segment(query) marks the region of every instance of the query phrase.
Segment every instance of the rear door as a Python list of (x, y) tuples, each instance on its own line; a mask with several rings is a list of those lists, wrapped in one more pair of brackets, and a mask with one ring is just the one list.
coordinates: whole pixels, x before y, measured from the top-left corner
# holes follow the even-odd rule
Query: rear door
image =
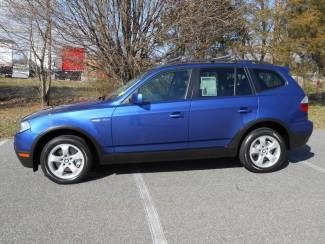
[(221, 67), (209, 67), (196, 70), (194, 82), (192, 89), (192, 97), (190, 109), (189, 130), (189, 148), (225, 147), (242, 127), (247, 123), (255, 119), (257, 114), (258, 103), (258, 99), (253, 92), (252, 86), (244, 67), (238, 67), (234, 68), (229, 66)]

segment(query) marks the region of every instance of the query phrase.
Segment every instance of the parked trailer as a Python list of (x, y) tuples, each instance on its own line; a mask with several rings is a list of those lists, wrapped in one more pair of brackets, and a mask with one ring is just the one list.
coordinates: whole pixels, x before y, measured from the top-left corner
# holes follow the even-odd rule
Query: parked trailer
[(62, 49), (59, 56), (58, 57), (58, 69), (56, 73), (56, 79), (60, 79), (65, 80), (65, 79), (76, 80), (80, 80), (81, 76), (84, 71), (85, 49), (83, 48), (73, 47), (67, 46), (63, 48)]

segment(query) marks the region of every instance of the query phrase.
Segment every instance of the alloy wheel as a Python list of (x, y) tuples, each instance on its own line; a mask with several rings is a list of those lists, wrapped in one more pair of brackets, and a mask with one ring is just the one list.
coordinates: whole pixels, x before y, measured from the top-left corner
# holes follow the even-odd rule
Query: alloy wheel
[(253, 163), (258, 167), (263, 168), (267, 168), (271, 167), (277, 163), (281, 156), (281, 147), (277, 139), (272, 136), (267, 135), (267, 136), (263, 135), (265, 136), (260, 136), (253, 141), (250, 146), (249, 153), (250, 158)]
[(49, 169), (52, 174), (61, 179), (71, 180), (77, 177), (82, 171), (85, 164), (85, 157), (80, 148), (74, 145), (70, 144), (59, 144), (52, 149), (48, 155), (47, 160), (47, 164)]

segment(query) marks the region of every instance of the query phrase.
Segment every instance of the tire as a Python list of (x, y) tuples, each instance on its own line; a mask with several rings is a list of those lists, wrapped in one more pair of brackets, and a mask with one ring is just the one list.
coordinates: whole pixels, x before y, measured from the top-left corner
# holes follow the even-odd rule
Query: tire
[(247, 135), (240, 146), (239, 157), (240, 160), (246, 169), (250, 171), (258, 173), (269, 172), (275, 171), (281, 169), (284, 165), (287, 159), (287, 149), (286, 144), (284, 140), (280, 134), (274, 130), (269, 128), (263, 127), (254, 130)]
[(43, 149), (41, 154), (40, 161), (41, 167), (46, 177), (58, 184), (68, 184), (79, 183), (86, 177), (92, 166), (92, 156), (88, 146), (86, 142), (81, 138), (76, 136), (68, 135), (63, 135), (65, 136), (60, 136), (53, 139), (48, 142)]

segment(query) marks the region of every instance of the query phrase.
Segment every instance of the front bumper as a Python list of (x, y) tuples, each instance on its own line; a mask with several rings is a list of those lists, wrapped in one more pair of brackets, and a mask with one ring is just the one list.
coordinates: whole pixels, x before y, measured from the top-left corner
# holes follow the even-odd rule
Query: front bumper
[(27, 131), (19, 133), (16, 134), (14, 138), (14, 148), (17, 156), (19, 160), (24, 167), (30, 168), (34, 168), (32, 153), (32, 143), (34, 139), (34, 135), (28, 130)]
[[(16, 154), (19, 160), (24, 167), (30, 168), (34, 168), (33, 160), (32, 160), (31, 156), (27, 157), (29, 158), (25, 157), (21, 157), (19, 154), (22, 152), (17, 152), (16, 150)], [(30, 155), (30, 153), (23, 152), (25, 153), (23, 154), (28, 154)]]
[[(15, 138), (14, 145), (15, 152), (19, 160), (23, 166), (29, 168), (33, 168), (33, 161), (31, 155), (31, 153), (29, 152), (17, 150), (16, 141), (16, 139)], [(28, 154), (28, 158), (27, 156)]]

